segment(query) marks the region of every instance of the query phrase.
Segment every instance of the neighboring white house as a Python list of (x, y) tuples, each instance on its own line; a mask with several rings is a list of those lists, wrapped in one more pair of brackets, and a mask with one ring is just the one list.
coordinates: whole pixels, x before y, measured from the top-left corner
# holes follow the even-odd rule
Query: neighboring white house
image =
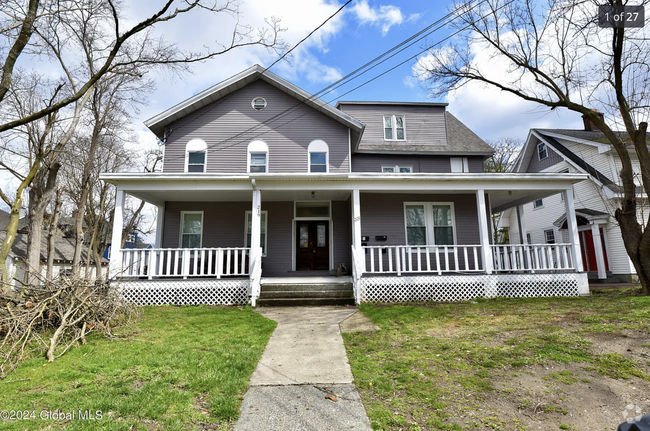
[[(619, 173), (621, 168), (621, 162), (616, 152), (603, 133), (588, 120), (584, 118), (584, 130), (540, 129), (531, 129), (514, 167), (514, 172), (525, 173), (589, 173), (589, 179), (573, 185), (577, 221), (583, 265), (591, 278), (605, 279), (613, 277), (622, 281), (636, 281), (636, 272), (625, 250), (619, 227), (613, 215), (622, 196)], [(499, 226), (509, 229), (510, 244), (559, 243), (568, 241), (565, 206), (560, 193), (504, 211)], [(637, 156), (630, 145), (630, 154), (635, 172), (640, 172)], [(517, 212), (524, 215), (518, 224)], [(618, 132), (626, 137), (628, 133)], [(647, 205), (640, 207), (647, 210)]]

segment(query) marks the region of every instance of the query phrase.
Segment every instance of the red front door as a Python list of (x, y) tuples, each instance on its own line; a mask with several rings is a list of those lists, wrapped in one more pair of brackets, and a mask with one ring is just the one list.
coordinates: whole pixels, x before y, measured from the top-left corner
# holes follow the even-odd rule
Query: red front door
[[(594, 244), (593, 235), (591, 230), (579, 231), (580, 244), (581, 246), (581, 253), (584, 267), (586, 271), (598, 271), (595, 250)], [(605, 263), (605, 270), (609, 271), (607, 255), (604, 242), (604, 233), (602, 228), (600, 228), (601, 245)]]
[(329, 221), (296, 221), (296, 270), (329, 270)]

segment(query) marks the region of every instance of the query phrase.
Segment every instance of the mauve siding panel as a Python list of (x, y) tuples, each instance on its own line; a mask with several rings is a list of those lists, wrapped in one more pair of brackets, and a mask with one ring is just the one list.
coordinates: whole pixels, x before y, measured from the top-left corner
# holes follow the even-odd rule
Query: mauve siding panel
[(540, 161), (537, 146), (534, 150), (528, 167), (527, 172), (531, 173), (540, 172), (545, 169), (557, 164), (564, 160), (560, 155), (547, 145), (546, 147), (547, 151), (548, 157)]
[[(451, 169), (450, 156), (435, 156), (411, 155), (375, 154), (357, 153), (352, 155), (352, 172), (381, 172), (382, 165), (391, 166), (397, 165), (402, 167), (411, 166), (414, 173), (450, 173)], [(482, 157), (468, 157), (468, 162), (471, 173), (484, 173)]]
[(293, 210), (294, 206), (293, 202), (264, 202), (264, 196), (262, 193), (262, 209), (268, 211), (268, 249), (267, 256), (262, 259), (263, 265), (262, 275), (266, 277), (271, 276), (286, 276), (288, 272), (292, 270), (292, 264)]
[(346, 201), (332, 201), (332, 216), (334, 233), (333, 237), (334, 247), (334, 261), (330, 265), (331, 269), (336, 269), (341, 262), (345, 266), (349, 273), (351, 273), (351, 248), (350, 207), (350, 200)]
[[(188, 141), (195, 138), (203, 139), (208, 144), (207, 172), (220, 173), (245, 173), (247, 169), (247, 148), (249, 143), (255, 140), (263, 140), (269, 146), (268, 172), (308, 172), (308, 147), (310, 142), (317, 139), (325, 140), (329, 147), (329, 172), (349, 172), (349, 141), (348, 128), (263, 81), (259, 80), (211, 104), (206, 106), (171, 124), (167, 137), (165, 149), (164, 172), (175, 173), (184, 172), (185, 160), (185, 148)], [(265, 97), (268, 106), (261, 111), (253, 110), (250, 102), (256, 97)]]
[[(343, 104), (340, 109), (367, 125), (359, 145), (376, 145), (393, 144), (397, 145), (401, 143), (408, 145), (447, 145), (444, 107), (417, 106), (381, 105), (365, 105)], [(383, 119), (384, 115), (403, 115), (405, 119), (405, 141), (384, 141)]]
[[(360, 199), (361, 207), (361, 235), (370, 237), (369, 246), (381, 245), (406, 245), (404, 214), (404, 202), (453, 202), (455, 218), (457, 244), (479, 244), (480, 242), (475, 194), (443, 194), (439, 195), (419, 194), (394, 194), (372, 193), (361, 193)], [(375, 241), (375, 235), (388, 235), (387, 241)]]
[[(475, 194), (436, 195), (412, 194), (384, 194), (362, 193), (360, 197), (361, 215), (361, 235), (370, 237), (369, 246), (384, 246), (407, 245), (406, 238), (404, 216), (404, 202), (453, 202), (454, 208), (456, 235), (457, 245), (476, 245), (480, 244), (476, 199)], [(468, 250), (469, 264), (472, 270), (474, 267), (473, 250)], [(387, 241), (375, 241), (375, 235), (387, 235)], [(463, 253), (459, 250), (459, 264), (463, 269), (464, 262)], [(383, 258), (384, 270), (388, 268), (387, 253)], [(421, 257), (422, 267), (426, 266), (426, 260), (424, 252)], [(370, 254), (366, 258), (366, 264), (370, 271)], [(454, 264), (450, 253), (450, 266)], [(375, 265), (375, 270), (379, 269), (377, 259)], [(444, 262), (443, 253), (440, 261)]]
[[(203, 247), (245, 247), (245, 212), (251, 210), (251, 202), (166, 202), (162, 248), (178, 248), (180, 240), (181, 211), (203, 211)], [(294, 202), (263, 202), (262, 200), (262, 211), (268, 211), (267, 248), (267, 256), (263, 258), (263, 276), (285, 276), (292, 270)], [(332, 201), (334, 260), (330, 265), (334, 270), (340, 263), (344, 263), (347, 269), (351, 269), (350, 205), (349, 201)]]

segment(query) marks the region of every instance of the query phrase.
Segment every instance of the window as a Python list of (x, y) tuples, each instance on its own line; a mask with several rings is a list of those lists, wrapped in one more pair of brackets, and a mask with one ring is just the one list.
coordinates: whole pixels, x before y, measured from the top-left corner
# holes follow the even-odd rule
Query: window
[(450, 160), (451, 167), (451, 171), (452, 173), (461, 172), (469, 172), (469, 168), (468, 159), (467, 157), (451, 157)]
[(203, 212), (182, 212), (181, 215), (182, 224), (181, 229), (181, 248), (200, 248), (202, 245), (202, 228)]
[(395, 165), (397, 166), (382, 165), (382, 172), (385, 173), (411, 173), (412, 171), (412, 166), (401, 166)]
[(424, 245), (428, 244), (443, 245), (451, 245), (455, 244), (454, 220), (453, 207), (453, 203), (407, 203), (405, 206), (405, 217), (407, 245)]
[(535, 200), (533, 204), (534, 209), (535, 209), (543, 207), (543, 199), (537, 199), (539, 200)]
[(550, 230), (545, 230), (544, 232), (545, 238), (545, 240), (547, 244), (554, 244), (555, 242), (555, 235), (553, 230), (552, 229)]
[[(267, 245), (266, 240), (266, 229), (268, 216), (267, 215), (268, 211), (262, 211), (260, 215), (261, 220), (260, 221), (261, 225), (260, 242), (262, 249), (263, 256), (266, 256)], [(246, 216), (245, 247), (251, 247), (251, 241), (252, 219), (252, 211), (246, 211)]]
[(248, 149), (248, 173), (264, 173), (268, 172), (268, 147), (266, 143), (262, 141), (254, 141), (249, 144)]
[(327, 143), (321, 140), (315, 140), (310, 143), (308, 148), (309, 164), (309, 172), (318, 173), (324, 173), (328, 172), (328, 157), (329, 149)]
[(532, 244), (532, 237), (530, 232), (529, 232), (527, 233), (526, 234), (526, 243), (528, 244)]
[(267, 103), (265, 99), (261, 97), (256, 97), (258, 98), (253, 99), (251, 103), (251, 105), (254, 109), (259, 111), (264, 109), (267, 105)]
[(206, 164), (207, 146), (206, 142), (201, 139), (191, 139), (186, 146), (185, 172), (206, 172)]
[(404, 116), (400, 115), (384, 115), (384, 140), (405, 140), (405, 120)]
[(540, 161), (546, 159), (548, 156), (547, 148), (545, 143), (541, 143), (537, 145), (538, 152), (538, 156)]

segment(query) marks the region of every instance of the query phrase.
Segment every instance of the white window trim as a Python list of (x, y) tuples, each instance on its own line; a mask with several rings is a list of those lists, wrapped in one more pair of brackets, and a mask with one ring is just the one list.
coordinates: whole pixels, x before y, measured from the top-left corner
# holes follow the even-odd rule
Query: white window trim
[[(454, 173), (468, 173), (470, 172), (469, 167), (468, 158), (466, 157), (450, 157), (450, 162), (451, 172)], [(460, 165), (460, 170), (455, 169), (455, 163), (453, 162), (456, 162), (456, 166)]]
[[(540, 161), (545, 159), (548, 158), (548, 146), (543, 142), (538, 143), (536, 150), (537, 149), (538, 160)], [(542, 158), (540, 152), (540, 146), (541, 146), (543, 145), (545, 150), (546, 156)]]
[(207, 172), (208, 163), (207, 150), (207, 143), (201, 139), (196, 138), (192, 139), (187, 143), (185, 151), (185, 155), (184, 172), (189, 172), (189, 153), (197, 153), (201, 152), (205, 153), (204, 164), (204, 168), (203, 172)]
[[(267, 249), (268, 241), (268, 229), (269, 225), (268, 212), (267, 210), (263, 210), (259, 213), (265, 215), (266, 225), (266, 233), (264, 237), (264, 245), (263, 249), (264, 251), (262, 255), (263, 257), (267, 257), (268, 247)], [(250, 214), (252, 217), (252, 212), (252, 210), (245, 211), (245, 218), (244, 241), (244, 247), (248, 247), (247, 243), (248, 231), (248, 218)], [(261, 233), (261, 226), (260, 228), (260, 235)]]
[(183, 233), (184, 225), (184, 218), (185, 214), (201, 214), (201, 227), (200, 240), (200, 244), (199, 248), (202, 248), (203, 244), (202, 243), (203, 238), (204, 216), (204, 211), (181, 211), (180, 225), (179, 248), (182, 248), (184, 231)]
[[(454, 202), (403, 202), (403, 212), (405, 240), (405, 245), (408, 245), (408, 229), (406, 217), (406, 207), (413, 205), (423, 205), (425, 210), (426, 245), (435, 246), (435, 239), (433, 219), (433, 205), (450, 205), (451, 217), (453, 232), (453, 244), (449, 245), (450, 246), (458, 245), (457, 238), (457, 225), (455, 215)], [(444, 244), (439, 246), (444, 246)]]
[[(547, 244), (555, 244), (557, 243), (557, 239), (555, 233), (556, 232), (552, 229), (548, 229), (543, 231), (544, 233), (544, 242)], [(549, 243), (548, 240), (547, 233), (550, 232), (553, 234), (553, 243)]]
[[(406, 127), (406, 116), (403, 114), (383, 114), (382, 117), (382, 134), (385, 141), (394, 141), (403, 142), (407, 140)], [(396, 117), (402, 117), (403, 119), (404, 139), (397, 139)], [(386, 139), (385, 130), (385, 117), (391, 117), (392, 135), (394, 139)]]
[[(247, 154), (247, 173), (251, 173), (251, 158), (252, 154), (260, 154), (265, 153), (266, 157), (266, 164), (265, 173), (269, 173), (271, 171), (269, 170), (270, 160), (268, 146), (264, 141), (258, 140), (257, 141), (253, 141), (248, 145)], [(257, 172), (253, 172), (253, 174), (262, 174)]]
[[(329, 147), (327, 143), (323, 140), (318, 139), (311, 142), (308, 147), (307, 161), (308, 173), (322, 174), (323, 173), (329, 173)], [(324, 172), (311, 172), (311, 153), (325, 153), (326, 157), (326, 165), (325, 163), (326, 171)]]
[[(533, 208), (533, 210), (536, 210), (544, 208), (544, 200), (542, 199), (537, 199), (532, 202)], [(541, 205), (537, 206), (536, 207), (536, 202), (538, 201), (542, 201)]]
[[(381, 165), (382, 173), (413, 173), (413, 166), (401, 165)], [(384, 172), (385, 167), (386, 168), (391, 168), (395, 170), (392, 172)], [(403, 168), (408, 168), (410, 172), (400, 172), (400, 168), (401, 170)]]

